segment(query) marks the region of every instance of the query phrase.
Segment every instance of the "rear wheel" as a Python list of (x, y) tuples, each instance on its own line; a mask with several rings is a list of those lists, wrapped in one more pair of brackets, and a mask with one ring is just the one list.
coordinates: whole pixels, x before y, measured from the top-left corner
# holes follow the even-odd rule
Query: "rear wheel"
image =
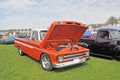
[(117, 52), (119, 53), (117, 53), (115, 58), (118, 60), (120, 60), (120, 51)]
[(42, 54), (41, 58), (40, 62), (41, 60), (41, 65), (44, 70), (51, 71), (53, 68), (49, 55), (45, 54)]
[(20, 56), (23, 56), (24, 54), (21, 49), (22, 48), (18, 47), (18, 52)]

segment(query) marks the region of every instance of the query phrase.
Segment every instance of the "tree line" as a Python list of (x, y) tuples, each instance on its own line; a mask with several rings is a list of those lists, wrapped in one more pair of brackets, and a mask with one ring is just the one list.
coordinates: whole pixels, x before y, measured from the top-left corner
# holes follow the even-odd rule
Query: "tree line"
[(116, 25), (119, 23), (120, 25), (120, 16), (119, 18), (112, 16), (110, 17), (109, 17), (105, 23), (99, 24), (90, 24), (89, 26), (93, 27), (94, 28), (103, 27), (101, 26), (113, 25), (111, 26)]

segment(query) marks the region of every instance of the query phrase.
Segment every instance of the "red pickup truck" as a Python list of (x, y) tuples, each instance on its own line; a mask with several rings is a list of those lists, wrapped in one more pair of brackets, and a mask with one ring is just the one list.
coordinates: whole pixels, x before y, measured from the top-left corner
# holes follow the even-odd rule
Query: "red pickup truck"
[(18, 48), (18, 51), (20, 55), (22, 55), (26, 54), (38, 61), (40, 61), (42, 68), (46, 70), (52, 70), (54, 68), (60, 68), (69, 66), (85, 62), (88, 60), (89, 60), (89, 49), (87, 49), (81, 46), (76, 45), (75, 43), (77, 43), (82, 36), (85, 31), (88, 28), (83, 24), (78, 22), (70, 21), (62, 21), (60, 22), (53, 22), (49, 29), (50, 30), (44, 29), (39, 29), (33, 30), (29, 40), (27, 40), (20, 38), (15, 38), (14, 45), (14, 46)]

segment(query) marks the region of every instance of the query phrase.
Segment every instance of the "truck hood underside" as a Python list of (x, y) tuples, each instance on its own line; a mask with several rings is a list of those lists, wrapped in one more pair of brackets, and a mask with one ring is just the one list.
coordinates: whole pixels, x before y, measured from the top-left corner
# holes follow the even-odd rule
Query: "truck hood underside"
[(57, 41), (64, 40), (63, 43), (65, 40), (72, 41), (70, 42), (75, 43), (79, 41), (79, 40), (82, 36), (85, 31), (86, 31), (87, 27), (86, 27), (81, 23), (76, 23), (78, 22), (72, 23), (71, 21), (71, 24), (68, 24), (64, 22), (62, 24), (55, 22), (57, 23), (53, 23), (47, 33), (43, 41), (43, 44), (44, 46), (47, 45), (48, 42), (51, 41), (49, 42), (53, 41)]

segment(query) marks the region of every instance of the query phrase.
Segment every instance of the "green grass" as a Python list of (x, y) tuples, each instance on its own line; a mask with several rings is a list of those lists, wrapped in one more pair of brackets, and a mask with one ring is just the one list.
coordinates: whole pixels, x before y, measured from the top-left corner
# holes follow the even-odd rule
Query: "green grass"
[(17, 52), (17, 49), (12, 45), (1, 45), (0, 43), (0, 80), (120, 80), (120, 62), (115, 60), (111, 60), (103, 59), (99, 58), (91, 57), (91, 60), (84, 64), (76, 65), (69, 67), (60, 69), (56, 69), (52, 71), (47, 71), (43, 70), (39, 63), (39, 62), (36, 61), (27, 56), (28, 55), (23, 56), (19, 56)]

